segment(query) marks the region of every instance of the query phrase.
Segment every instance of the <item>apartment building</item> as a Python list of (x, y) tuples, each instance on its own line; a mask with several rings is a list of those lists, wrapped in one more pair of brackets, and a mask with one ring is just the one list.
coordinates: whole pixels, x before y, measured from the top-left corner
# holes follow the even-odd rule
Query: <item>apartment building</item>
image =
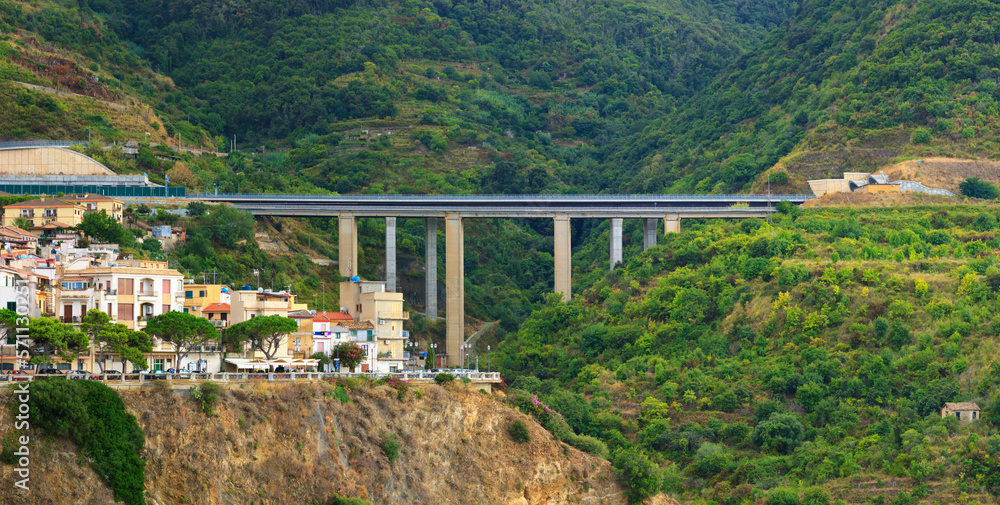
[(69, 228), (80, 224), (87, 209), (81, 205), (61, 200), (44, 197), (4, 206), (3, 225), (12, 227), (16, 227), (15, 220), (21, 217), (25, 218), (30, 228), (43, 228), (46, 224), (62, 228)]
[[(78, 325), (89, 309), (97, 309), (108, 314), (111, 321), (123, 324), (130, 329), (143, 329), (147, 321), (158, 315), (171, 311), (183, 310), (183, 276), (178, 271), (168, 268), (166, 262), (126, 261), (95, 266), (83, 262), (73, 263), (77, 268), (64, 270), (58, 281), (56, 296), (57, 317), (63, 322)], [(176, 368), (172, 345), (154, 340), (153, 352), (149, 356), (151, 366), (156, 369)], [(92, 343), (90, 356), (81, 356), (76, 365), (76, 369), (94, 371), (95, 347)], [(104, 367), (119, 370), (124, 364), (112, 357)]]
[(104, 211), (118, 222), (122, 222), (124, 205), (123, 201), (117, 199), (102, 195), (90, 193), (81, 194), (67, 195), (60, 198), (61, 200), (79, 205), (85, 208), (87, 212), (97, 212)]
[(199, 317), (207, 317), (202, 314), (205, 308), (214, 304), (220, 304), (231, 305), (231, 298), (230, 288), (224, 285), (204, 284), (184, 284), (184, 296), (183, 311)]
[(403, 293), (385, 292), (385, 282), (377, 281), (347, 281), (340, 284), (341, 302), (346, 312), (352, 316), (355, 321), (368, 321), (373, 326), (371, 335), (378, 344), (373, 368), (381, 372), (392, 373), (405, 369), (407, 358), (404, 344), (409, 337), (409, 332), (403, 329), (404, 321), (409, 320), (409, 313), (403, 310)]

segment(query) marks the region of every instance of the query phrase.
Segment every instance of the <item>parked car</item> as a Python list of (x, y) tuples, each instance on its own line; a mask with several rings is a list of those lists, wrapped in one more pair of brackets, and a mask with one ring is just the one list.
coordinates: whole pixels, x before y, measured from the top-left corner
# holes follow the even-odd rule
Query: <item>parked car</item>
[(25, 371), (21, 370), (7, 370), (4, 374), (11, 375), (27, 375), (29, 374)]
[(60, 370), (53, 368), (47, 368), (36, 370), (35, 374), (36, 378), (43, 377), (51, 377), (49, 376), (63, 377), (65, 378), (64, 372)]
[(103, 373), (103, 374), (108, 375), (121, 375), (122, 372), (117, 370), (105, 370)]

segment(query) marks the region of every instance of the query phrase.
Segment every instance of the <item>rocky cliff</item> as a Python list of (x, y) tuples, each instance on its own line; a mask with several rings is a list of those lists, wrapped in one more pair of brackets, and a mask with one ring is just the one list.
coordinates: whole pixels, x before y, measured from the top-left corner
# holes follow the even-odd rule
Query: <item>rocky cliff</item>
[[(395, 389), (365, 386), (346, 390), (351, 402), (338, 401), (330, 384), (266, 385), (241, 385), (222, 391), (213, 416), (206, 416), (187, 391), (170, 391), (165, 388), (120, 393), (145, 433), (147, 503), (154, 505), (179, 504), (231, 505), (256, 504), (319, 504), (332, 495), (361, 497), (375, 504), (613, 504), (626, 503), (606, 461), (581, 452), (558, 441), (529, 418), (495, 398), (461, 386), (429, 386), (410, 391), (400, 400)], [(101, 482), (71, 442), (40, 438), (33, 432), (30, 492), (14, 490), (13, 467), (0, 464), (0, 504), (112, 504), (111, 491)], [(512, 441), (506, 428), (517, 418), (527, 422), (532, 441), (523, 444)], [(396, 460), (390, 461), (381, 444), (391, 436), (401, 444)], [(0, 425), (7, 435), (13, 434), (10, 413), (3, 409)]]

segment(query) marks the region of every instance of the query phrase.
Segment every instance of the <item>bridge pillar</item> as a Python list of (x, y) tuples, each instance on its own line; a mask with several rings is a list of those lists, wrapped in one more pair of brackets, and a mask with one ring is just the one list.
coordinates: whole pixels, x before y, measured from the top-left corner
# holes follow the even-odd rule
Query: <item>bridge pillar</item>
[(647, 218), (643, 220), (643, 251), (645, 251), (657, 244), (657, 219)]
[(386, 217), (386, 287), (387, 292), (395, 292), (397, 287), (397, 272), (396, 249), (396, 217)]
[(570, 219), (567, 214), (556, 214), (554, 218), (554, 291), (562, 294), (563, 301), (570, 301), (571, 297), (571, 236)]
[(680, 216), (677, 214), (667, 214), (664, 219), (665, 233), (680, 233)]
[(357, 275), (358, 267), (357, 224), (356, 226), (356, 219), (353, 213), (345, 212), (338, 213), (339, 235), (339, 246), (338, 250), (339, 260), (339, 269), (341, 277), (349, 277), (353, 275)]
[(623, 218), (612, 218), (610, 221), (611, 225), (610, 250), (610, 269), (614, 270), (617, 264), (622, 261), (622, 232)]
[(464, 342), (464, 234), (461, 214), (451, 213), (445, 215), (446, 225), (446, 347), (449, 366), (461, 366), (462, 360), (462, 351), (461, 346)]
[(426, 229), (425, 278), (425, 316), (432, 321), (437, 320), (438, 312), (437, 304), (438, 300), (437, 283), (437, 218), (426, 218)]

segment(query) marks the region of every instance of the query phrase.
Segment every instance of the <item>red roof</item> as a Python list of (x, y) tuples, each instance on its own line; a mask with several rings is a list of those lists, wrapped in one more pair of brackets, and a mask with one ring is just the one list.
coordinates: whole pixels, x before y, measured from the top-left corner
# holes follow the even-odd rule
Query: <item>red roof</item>
[(204, 308), (202, 311), (204, 313), (229, 313), (231, 309), (230, 304), (218, 303), (212, 303)]
[(318, 312), (314, 315), (313, 322), (323, 322), (346, 321), (353, 321), (353, 317), (346, 313), (340, 312)]

